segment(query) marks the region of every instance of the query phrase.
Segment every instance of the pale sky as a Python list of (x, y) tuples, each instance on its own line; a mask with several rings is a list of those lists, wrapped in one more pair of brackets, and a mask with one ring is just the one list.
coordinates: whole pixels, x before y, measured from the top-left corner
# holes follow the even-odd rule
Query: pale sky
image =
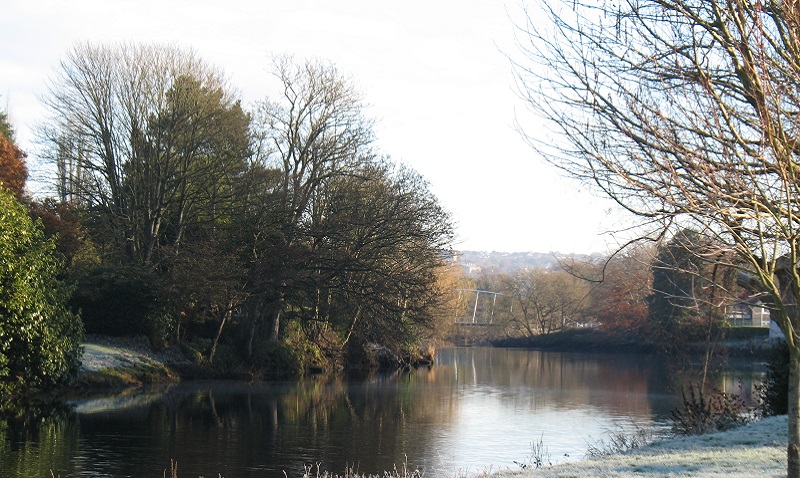
[(313, 1), (309, 0), (1, 0), (0, 19), (0, 108), (8, 110), (20, 146), (29, 154), (29, 166), (35, 174), (37, 157), (31, 129), (45, 117), (38, 98), (47, 93), (47, 80), (74, 43), (159, 42), (195, 49), (206, 61), (223, 69), (247, 106), (279, 92), (270, 91), (269, 54), (290, 53), (299, 59), (314, 58), (330, 61), (353, 79), (370, 106), (366, 113), (377, 121), (376, 135), (381, 152), (416, 169), (430, 182), (432, 191), (452, 215), (459, 233), (455, 249), (578, 253), (605, 252), (614, 246), (613, 238), (601, 233), (621, 226), (611, 223), (608, 202), (581, 191), (578, 184), (565, 179), (526, 145), (514, 127), (515, 118), (525, 118), (526, 105), (514, 92), (513, 72), (507, 55), (516, 56), (513, 18), (520, 18), (520, 3), (500, 0), (407, 0), (399, 3), (370, 0)]

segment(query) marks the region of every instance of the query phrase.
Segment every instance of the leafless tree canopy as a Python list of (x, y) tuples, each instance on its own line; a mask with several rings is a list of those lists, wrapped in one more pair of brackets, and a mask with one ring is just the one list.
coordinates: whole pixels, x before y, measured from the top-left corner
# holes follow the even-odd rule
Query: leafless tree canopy
[(793, 5), (782, 2), (653, 1), (627, 1), (594, 5), (563, 1), (544, 8), (551, 23), (539, 25), (531, 14), (519, 37), (527, 61), (517, 69), (520, 88), (532, 108), (554, 128), (554, 137), (527, 136), (545, 157), (572, 175), (591, 182), (631, 212), (667, 227), (681, 221), (717, 235), (750, 267), (771, 277), (781, 256), (795, 256), (798, 243), (797, 118), (800, 56)]
[[(551, 128), (551, 137), (529, 134), (528, 138), (543, 156), (574, 177), (590, 182), (640, 219), (665, 229), (690, 226), (715, 237), (722, 250), (709, 251), (706, 258), (749, 271), (757, 289), (762, 290), (788, 340), (796, 362), (800, 355), (800, 324), (796, 304), (800, 295), (798, 215), (800, 211), (798, 116), (800, 109), (800, 19), (797, 1), (697, 0), (630, 0), (590, 2), (566, 1), (546, 2), (541, 12), (527, 12), (528, 23), (518, 26), (522, 59), (517, 62), (518, 86), (530, 106)], [(789, 467), (791, 476), (800, 475), (797, 391), (795, 387)], [(800, 380), (800, 369), (795, 370), (795, 386)]]
[(283, 96), (277, 99), (266, 99), (259, 104), (256, 115), (257, 129), (261, 131), (261, 156), (267, 166), (283, 171), (280, 188), (288, 205), (293, 222), (308, 220), (314, 206), (314, 194), (326, 181), (358, 167), (373, 155), (371, 147), (374, 137), (371, 120), (365, 116), (363, 99), (353, 84), (332, 65), (317, 61), (294, 62), (290, 56), (278, 56), (273, 59), (273, 73), (283, 86)]
[(585, 315), (590, 287), (589, 283), (563, 270), (548, 270), (541, 267), (529, 270), (521, 270), (505, 278), (502, 285), (503, 293), (511, 299), (512, 309), (508, 321), (511, 329), (517, 329), (527, 336), (545, 335), (576, 326)]

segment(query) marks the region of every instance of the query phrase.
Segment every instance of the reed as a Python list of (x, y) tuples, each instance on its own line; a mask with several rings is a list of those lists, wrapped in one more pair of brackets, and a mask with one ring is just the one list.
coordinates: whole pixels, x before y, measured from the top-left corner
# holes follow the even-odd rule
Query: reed
[[(409, 467), (406, 461), (399, 469), (396, 465), (391, 471), (384, 471), (383, 474), (362, 474), (356, 468), (349, 466), (346, 467), (344, 472), (340, 474), (322, 469), (321, 464), (311, 465), (305, 465), (302, 478), (424, 478), (425, 472), (416, 468)], [(485, 470), (481, 473), (468, 473), (463, 470), (456, 470), (450, 475), (445, 476), (441, 478), (445, 478), (489, 478), (491, 474), (490, 470)], [(169, 469), (164, 470), (163, 478), (178, 478), (178, 463), (171, 459)], [(289, 474), (284, 471), (285, 478), (289, 478)], [(435, 478), (439, 475), (432, 475), (432, 478)], [(221, 474), (219, 478), (224, 478)]]

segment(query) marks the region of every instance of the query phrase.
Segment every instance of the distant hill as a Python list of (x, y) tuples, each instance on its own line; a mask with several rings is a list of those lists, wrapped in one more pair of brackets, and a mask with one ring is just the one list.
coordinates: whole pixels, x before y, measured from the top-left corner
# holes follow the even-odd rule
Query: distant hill
[(454, 259), (456, 263), (461, 265), (466, 273), (470, 275), (476, 275), (482, 273), (509, 273), (519, 269), (534, 268), (553, 268), (558, 267), (559, 260), (572, 259), (579, 261), (590, 261), (602, 258), (602, 254), (564, 254), (557, 252), (542, 253), (537, 252), (458, 251)]

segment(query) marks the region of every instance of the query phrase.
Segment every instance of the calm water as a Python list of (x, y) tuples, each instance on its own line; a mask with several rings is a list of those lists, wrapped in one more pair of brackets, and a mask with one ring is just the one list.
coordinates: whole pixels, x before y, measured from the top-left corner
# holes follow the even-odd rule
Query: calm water
[[(320, 464), (323, 469), (341, 473), (348, 467), (364, 473), (377, 473), (407, 463), (409, 467), (424, 469), (427, 476), (503, 468), (520, 469), (514, 462), (529, 462), (532, 443), (542, 441), (554, 463), (583, 458), (589, 444), (621, 428), (666, 426), (670, 410), (679, 403), (675, 391), (689, 378), (672, 376), (667, 365), (650, 357), (542, 352), (503, 349), (469, 348), (440, 351), (435, 366), (406, 373), (349, 381), (338, 378), (318, 378), (288, 383), (191, 382), (160, 390), (80, 402), (72, 414), (25, 427), (0, 421), (0, 477), (51, 477), (50, 471), (62, 477), (162, 477), (171, 460), (177, 460), (180, 478), (211, 477), (266, 477), (301, 476), (305, 465)], [(754, 381), (762, 380), (764, 370), (756, 364), (732, 364), (715, 378), (716, 385), (738, 392), (740, 381), (747, 395)]]

